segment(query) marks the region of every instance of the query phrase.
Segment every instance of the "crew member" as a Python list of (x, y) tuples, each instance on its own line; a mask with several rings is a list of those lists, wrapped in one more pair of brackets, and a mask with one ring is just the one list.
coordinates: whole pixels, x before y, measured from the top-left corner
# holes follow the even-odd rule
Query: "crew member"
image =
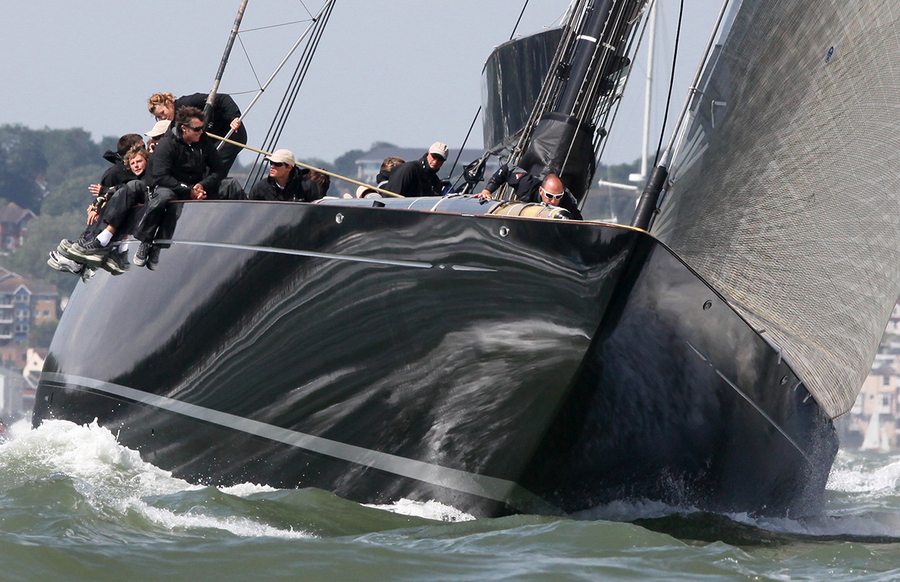
[[(229, 139), (242, 144), (247, 144), (247, 132), (241, 120), (241, 111), (229, 94), (219, 93), (215, 97), (213, 106), (206, 123), (206, 129), (218, 136), (225, 137), (229, 130), (233, 130), (233, 134)], [(148, 99), (148, 110), (159, 120), (173, 120), (178, 109), (187, 106), (195, 107), (203, 111), (209, 94), (199, 93), (183, 96), (177, 99), (170, 93), (156, 93)], [(223, 178), (227, 176), (242, 147), (230, 144), (224, 143), (218, 147), (224, 170)]]
[(503, 164), (490, 178), (484, 190), (475, 196), (490, 199), (498, 188), (505, 183), (514, 190), (516, 200), (528, 203), (541, 203), (551, 206), (561, 207), (567, 210), (573, 219), (578, 220), (583, 219), (575, 198), (569, 191), (565, 189), (561, 180), (557, 174), (548, 174), (543, 181), (538, 177), (520, 168)]
[(137, 266), (146, 266), (153, 270), (158, 262), (160, 247), (153, 241), (165, 214), (167, 203), (173, 200), (206, 200), (208, 192), (217, 192), (218, 187), (225, 174), (222, 162), (213, 140), (204, 134), (205, 120), (203, 113), (198, 108), (186, 106), (177, 110), (172, 130), (164, 136), (155, 149), (152, 162), (152, 177), (154, 189), (133, 235), (141, 242), (132, 262)]
[(435, 142), (420, 159), (403, 163), (393, 168), (387, 183), (383, 188), (406, 197), (439, 196), (443, 194), (444, 185), (436, 174), (448, 157), (449, 149), (447, 145), (441, 142)]
[(286, 149), (280, 149), (265, 158), (269, 163), (269, 176), (258, 182), (249, 190), (248, 199), (253, 200), (282, 201), (305, 201), (310, 202), (319, 198), (319, 185), (304, 176), (302, 171), (296, 165), (295, 157), (291, 151)]

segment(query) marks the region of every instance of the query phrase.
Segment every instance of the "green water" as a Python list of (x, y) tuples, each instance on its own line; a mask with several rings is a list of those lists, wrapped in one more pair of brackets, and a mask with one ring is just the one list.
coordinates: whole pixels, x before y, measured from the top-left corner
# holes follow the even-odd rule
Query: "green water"
[(745, 515), (717, 516), (646, 502), (606, 506), (571, 519), (524, 516), (475, 520), (438, 504), (400, 503), (388, 510), (362, 506), (318, 490), (277, 490), (248, 484), (226, 489), (194, 487), (140, 460), (136, 453), (120, 447), (106, 430), (54, 421), (32, 432), (21, 426), (13, 439), (0, 447), (0, 580), (325, 580), (531, 580), (844, 580), (863, 581), (900, 580), (900, 455), (841, 453), (832, 476), (824, 515), (801, 519), (754, 519)]

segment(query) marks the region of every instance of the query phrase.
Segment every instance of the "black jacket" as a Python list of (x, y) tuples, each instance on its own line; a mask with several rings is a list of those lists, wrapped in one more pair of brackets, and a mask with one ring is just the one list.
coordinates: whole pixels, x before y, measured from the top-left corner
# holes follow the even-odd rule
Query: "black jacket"
[(322, 197), (318, 183), (306, 177), (306, 171), (294, 166), (291, 172), (288, 182), (283, 189), (279, 187), (273, 178), (267, 177), (253, 185), (247, 197), (250, 200), (283, 201), (300, 201), (311, 202)]
[(383, 170), (385, 171), (380, 171), (376, 177), (376, 184), (378, 188), (385, 188), (391, 176), (392, 170)]
[[(493, 193), (504, 183), (508, 184), (514, 191), (516, 195), (516, 200), (528, 203), (543, 203), (539, 190), (542, 183), (541, 179), (516, 166), (510, 166), (504, 164), (492, 176), (485, 187), (489, 192)], [(560, 206), (568, 211), (572, 218), (576, 220), (583, 220), (575, 198), (569, 191), (565, 190)]]
[(528, 173), (523, 169), (516, 166), (510, 166), (504, 163), (490, 178), (485, 187), (492, 195), (502, 184), (508, 184), (515, 191), (517, 199), (523, 201), (531, 201), (536, 198), (540, 203), (540, 198), (538, 190), (542, 182), (540, 178)]
[[(223, 138), (230, 130), (230, 124), (232, 120), (241, 116), (241, 111), (229, 94), (217, 93), (212, 110), (206, 121), (207, 130)], [(195, 107), (203, 111), (209, 94), (199, 93), (179, 97), (175, 102), (175, 112), (182, 106)]]
[(123, 159), (119, 154), (108, 149), (102, 157), (114, 165), (106, 170), (100, 180), (101, 190), (101, 194), (114, 192), (120, 186), (135, 178), (131, 171), (125, 167)]
[(385, 189), (406, 197), (439, 196), (443, 195), (443, 185), (436, 172), (427, 165), (427, 154), (418, 160), (406, 162), (395, 167), (392, 171)]
[(212, 139), (203, 134), (195, 144), (189, 146), (183, 139), (180, 127), (176, 127), (174, 131), (166, 134), (162, 140), (158, 143), (152, 156), (151, 178), (155, 186), (171, 189), (182, 199), (188, 199), (194, 184), (201, 183), (208, 193), (215, 193), (224, 175), (224, 171), (221, 159)]

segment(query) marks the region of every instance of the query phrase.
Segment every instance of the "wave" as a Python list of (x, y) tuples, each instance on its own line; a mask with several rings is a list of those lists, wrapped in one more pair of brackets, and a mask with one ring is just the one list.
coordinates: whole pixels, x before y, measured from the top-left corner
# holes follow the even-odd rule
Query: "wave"
[[(118, 530), (126, 523), (141, 535), (199, 535), (214, 531), (239, 537), (260, 537), (293, 538), (351, 535), (435, 523), (462, 522), (475, 519), (470, 515), (434, 501), (418, 502), (404, 499), (389, 505), (360, 505), (317, 489), (281, 490), (249, 482), (227, 487), (207, 487), (189, 483), (141, 459), (140, 454), (118, 443), (114, 434), (96, 423), (80, 426), (68, 421), (50, 420), (34, 430), (24, 421), (10, 427), (8, 440), (0, 444), (0, 510), (17, 508), (23, 515), (52, 499), (58, 500), (55, 511), (42, 515), (52, 523), (82, 532), (87, 536), (102, 537), (103, 531)], [(28, 527), (45, 527), (32, 521)]]
[[(23, 422), (10, 427), (11, 439), (0, 444), (0, 506), (26, 508), (36, 497), (58, 500), (60, 514), (68, 521), (81, 515), (81, 527), (97, 535), (98, 522), (117, 529), (124, 522), (145, 533), (164, 535), (200, 535), (211, 530), (238, 537), (300, 538), (350, 535), (442, 523), (473, 522), (473, 516), (434, 501), (421, 502), (404, 499), (388, 505), (359, 505), (317, 489), (281, 490), (250, 483), (218, 488), (191, 484), (142, 460), (139, 453), (117, 443), (115, 435), (95, 422), (81, 427), (67, 421), (47, 421), (35, 430)], [(747, 513), (715, 515), (689, 507), (677, 507), (647, 500), (615, 502), (567, 516), (576, 521), (628, 522), (684, 540), (721, 541), (740, 546), (764, 546), (806, 541), (859, 540), (869, 542), (900, 542), (900, 455), (869, 454), (841, 451), (829, 480), (824, 513), (800, 518), (757, 517)]]

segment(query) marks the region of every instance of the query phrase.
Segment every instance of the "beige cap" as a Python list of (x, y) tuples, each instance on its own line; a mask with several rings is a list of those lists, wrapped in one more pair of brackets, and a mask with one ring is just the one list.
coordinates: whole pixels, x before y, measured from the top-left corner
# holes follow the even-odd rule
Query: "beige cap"
[(295, 159), (293, 154), (290, 150), (284, 149), (279, 149), (271, 155), (266, 157), (265, 159), (271, 162), (284, 163), (293, 166), (296, 164)]
[(436, 142), (429, 148), (428, 153), (439, 156), (443, 159), (447, 160), (449, 152), (448, 146), (442, 142)]
[(171, 121), (169, 120), (160, 120), (154, 125), (152, 129), (145, 133), (145, 135), (151, 138), (157, 138), (163, 136), (169, 128)]

